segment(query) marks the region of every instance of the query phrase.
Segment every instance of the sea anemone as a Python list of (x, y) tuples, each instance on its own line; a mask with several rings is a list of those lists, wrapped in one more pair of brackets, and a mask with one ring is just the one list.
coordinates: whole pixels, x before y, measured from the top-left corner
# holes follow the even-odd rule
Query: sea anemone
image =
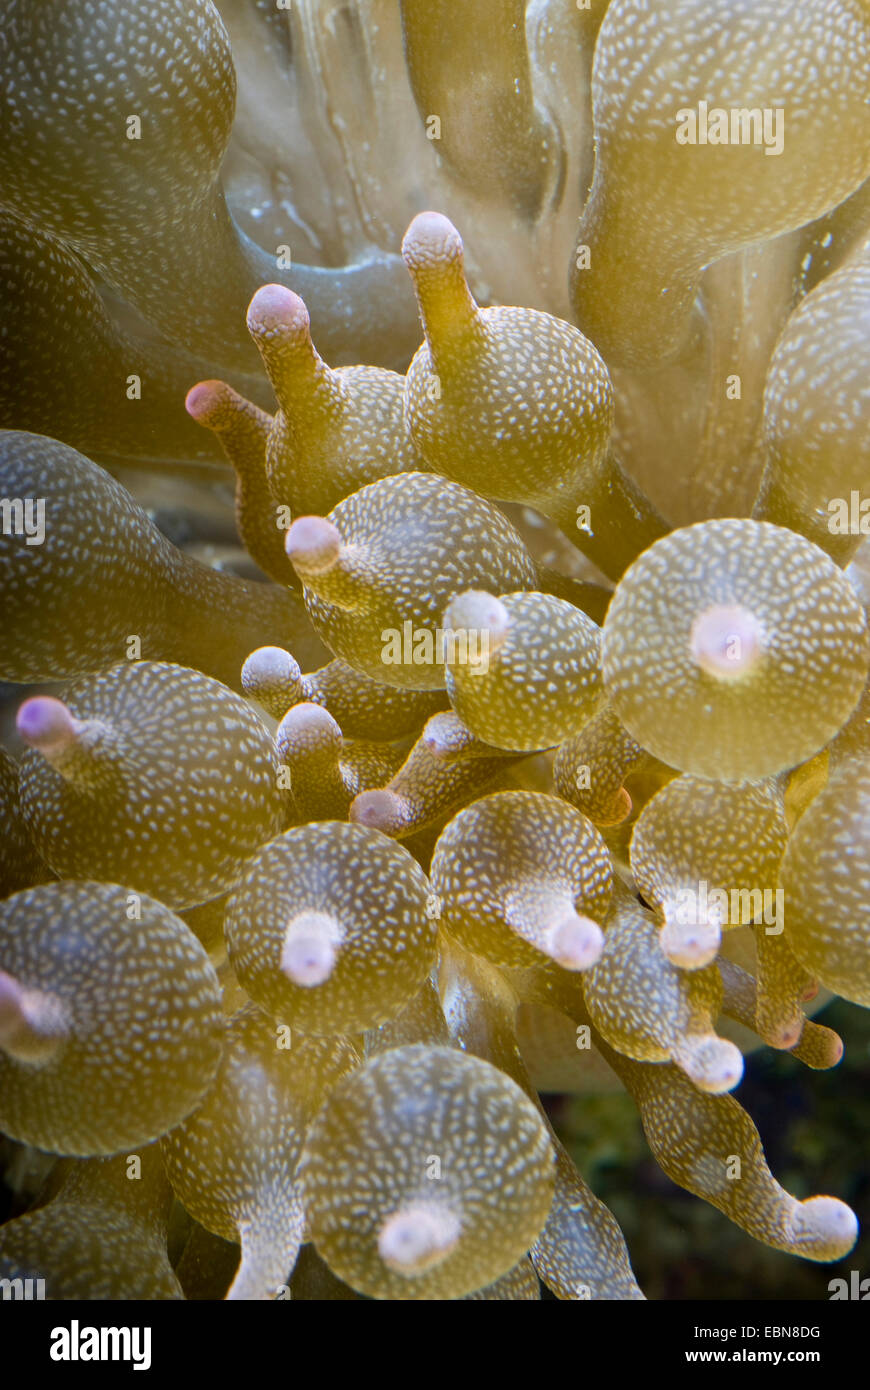
[(652, 1153), (666, 1176), (770, 1248), (826, 1265), (854, 1249), (858, 1218), (839, 1195), (793, 1195), (772, 1175), (754, 1121), (733, 1093), (762, 1045), (823, 1071), (842, 1061), (844, 1042), (804, 1010), (820, 988), (870, 1007), (870, 653), (864, 537), (869, 533), (870, 114), (863, 94), (870, 30), (865, 0), (601, 0), (575, 6), (550, 0), (298, 0), (282, 9), (256, 0), (71, 0), (59, 7), (0, 0), (0, 521), (5, 748), (0, 751), (0, 1114), (14, 1207), (0, 1234), (0, 1278), (44, 1278), (48, 1298), (505, 1300), (642, 1300), (618, 1221), (580, 1174), (548, 1090), (590, 1091), (604, 1074), (634, 1102)]

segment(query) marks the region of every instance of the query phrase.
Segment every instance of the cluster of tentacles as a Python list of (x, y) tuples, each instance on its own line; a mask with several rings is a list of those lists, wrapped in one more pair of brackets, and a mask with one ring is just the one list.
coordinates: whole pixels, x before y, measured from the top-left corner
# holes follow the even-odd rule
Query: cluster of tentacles
[[(804, 1013), (821, 988), (870, 1008), (870, 702), (862, 489), (870, 494), (870, 117), (864, 93), (870, 21), (864, 0), (613, 0), (581, 6), (522, 0), (296, 0), (288, 9), (242, 0), (72, 0), (48, 14), (31, 0), (0, 0), (0, 508), (1, 680), (19, 686), (0, 767), (0, 1129), (26, 1155), (58, 1155), (31, 1207), (0, 1229), (0, 1278), (44, 1278), (47, 1298), (540, 1299), (642, 1299), (620, 1229), (561, 1145), (537, 1093), (550, 1061), (583, 1081), (603, 1059), (636, 1102), (652, 1152), (667, 1175), (769, 1246), (824, 1263), (847, 1255), (858, 1236), (855, 1213), (833, 1194), (796, 1199), (770, 1173), (755, 1124), (735, 1097), (747, 1044), (788, 1050), (814, 1070), (837, 1065), (843, 1041)], [(676, 141), (674, 113), (698, 106), (785, 109), (783, 151)], [(233, 467), (238, 550), (187, 544), (222, 536), (225, 456)], [(170, 538), (180, 488), (193, 536)], [(183, 1248), (171, 1236), (179, 1203), (189, 1216)]]

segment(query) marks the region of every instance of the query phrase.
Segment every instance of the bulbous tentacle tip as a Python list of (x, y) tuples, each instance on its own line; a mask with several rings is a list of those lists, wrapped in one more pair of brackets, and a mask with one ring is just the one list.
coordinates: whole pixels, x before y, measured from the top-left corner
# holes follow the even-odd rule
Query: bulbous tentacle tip
[(693, 923), (686, 923), (669, 916), (666, 907), (665, 920), (659, 936), (660, 948), (672, 963), (682, 969), (697, 970), (711, 963), (717, 955), (721, 942), (721, 925), (713, 916)]
[(0, 969), (0, 1049), (22, 1062), (36, 1063), (43, 1062), (57, 1051), (68, 1031), (69, 1021), (65, 1008), (54, 996), (25, 986), (14, 976)]
[(246, 658), (241, 671), (241, 682), (244, 693), (256, 697), (258, 693), (266, 689), (292, 686), (300, 682), (302, 677), (301, 668), (291, 653), (282, 648), (271, 646), (263, 646), (255, 650)]
[(415, 216), (407, 230), (402, 243), (402, 256), (412, 276), (416, 271), (429, 269), (446, 262), (461, 263), (463, 258), (463, 241), (457, 229), (445, 215), (432, 211), (424, 211)]
[(713, 1035), (700, 1035), (686, 1039), (675, 1058), (698, 1088), (712, 1094), (722, 1094), (730, 1091), (741, 1082), (744, 1071), (744, 1059), (739, 1049), (734, 1043)]
[(507, 609), (498, 597), (482, 590), (469, 590), (452, 598), (445, 611), (444, 622), (446, 627), (454, 631), (475, 632), (482, 635), (486, 634), (490, 653), (498, 649), (506, 639), (510, 625), (510, 617)]
[(347, 817), (351, 822), (382, 831), (386, 834), (392, 834), (400, 830), (405, 822), (405, 803), (401, 797), (387, 788), (379, 788), (360, 793), (351, 803)]
[(334, 717), (321, 705), (311, 702), (304, 702), (292, 707), (282, 718), (276, 732), (276, 745), (279, 755), (324, 749), (340, 749), (342, 745), (342, 731)]
[(241, 397), (225, 382), (216, 379), (199, 382), (192, 387), (185, 398), (185, 409), (195, 422), (210, 429), (219, 430), (227, 424), (232, 416), (237, 415), (237, 407), (241, 402)]
[(769, 1046), (781, 1050), (790, 1050), (796, 1046), (800, 1039), (806, 1019), (804, 1015), (799, 1011), (785, 1020), (780, 1022), (774, 1027), (765, 1031), (763, 1035)]
[(820, 982), (814, 979), (805, 989), (801, 996), (802, 1002), (810, 1002), (818, 996), (820, 989)]
[(342, 937), (340, 925), (328, 914), (313, 910), (302, 912), (292, 918), (287, 927), (281, 949), (280, 970), (292, 983), (308, 988), (323, 984), (330, 976), (335, 966)]
[(852, 1250), (858, 1237), (859, 1227), (855, 1213), (846, 1203), (829, 1196), (816, 1196), (796, 1203), (788, 1222), (788, 1236), (794, 1252), (810, 1259), (826, 1262), (843, 1258)]
[(378, 1234), (378, 1251), (381, 1258), (394, 1272), (408, 1276), (417, 1275), (441, 1262), (456, 1247), (460, 1232), (460, 1223), (456, 1215), (448, 1210), (431, 1208), (420, 1205), (399, 1209), (384, 1221)]
[(598, 924), (588, 917), (576, 914), (557, 923), (547, 934), (546, 950), (553, 960), (565, 969), (572, 971), (583, 971), (594, 965), (600, 957), (604, 943), (604, 936)]
[(36, 696), (28, 699), (19, 708), (16, 718), (17, 731), (26, 744), (47, 756), (63, 751), (75, 743), (79, 730), (78, 722), (63, 702), (51, 696)]
[(691, 629), (690, 646), (693, 659), (698, 666), (709, 675), (720, 680), (732, 680), (744, 677), (756, 668), (762, 654), (763, 636), (761, 625), (753, 613), (741, 605), (715, 604), (698, 615)]
[(598, 827), (607, 828), (615, 827), (626, 821), (632, 813), (633, 805), (631, 796), (625, 787), (621, 787), (616, 793), (610, 806), (604, 811), (591, 817)]
[(247, 311), (247, 326), (252, 338), (269, 340), (274, 337), (292, 338), (307, 342), (310, 336), (310, 318), (308, 310), (302, 298), (286, 287), (279, 284), (267, 284), (259, 289), (253, 297)]
[(432, 756), (447, 761), (459, 755), (475, 741), (475, 737), (454, 711), (441, 711), (430, 717), (421, 733), (421, 740)]
[(300, 577), (324, 574), (331, 570), (338, 561), (342, 546), (342, 539), (337, 527), (326, 518), (315, 516), (303, 516), (294, 521), (286, 533), (285, 546), (286, 553)]

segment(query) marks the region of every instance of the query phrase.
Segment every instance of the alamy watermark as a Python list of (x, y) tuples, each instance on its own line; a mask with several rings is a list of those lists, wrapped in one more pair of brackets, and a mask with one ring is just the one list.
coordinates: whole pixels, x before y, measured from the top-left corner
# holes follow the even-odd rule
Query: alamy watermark
[(780, 155), (784, 149), (785, 112), (783, 107), (746, 108), (710, 107), (706, 101), (699, 101), (696, 108), (683, 108), (676, 112), (676, 142), (682, 145), (763, 145), (766, 157)]
[(674, 894), (673, 905), (669, 906), (668, 917), (684, 925), (696, 926), (715, 919), (722, 926), (736, 926), (753, 924), (764, 925), (766, 935), (780, 935), (784, 928), (784, 891), (780, 888), (743, 888), (727, 890), (719, 888), (709, 889), (707, 882), (701, 879), (696, 889), (680, 889)]
[(15, 1278), (0, 1278), (0, 1298), (4, 1301), (41, 1301), (45, 1299), (45, 1278), (25, 1278), (17, 1277)]
[(848, 499), (839, 497), (830, 499), (827, 504), (828, 517), (827, 528), (830, 533), (836, 535), (870, 535), (870, 498), (862, 498), (858, 490), (851, 490)]
[(45, 498), (0, 498), (0, 532), (5, 536), (24, 536), (27, 545), (42, 545), (45, 538)]
[(74, 1318), (68, 1326), (56, 1326), (51, 1332), (50, 1358), (54, 1361), (131, 1361), (134, 1372), (151, 1368), (151, 1327), (109, 1327), (83, 1326)]
[(489, 669), (490, 633), (488, 629), (458, 628), (415, 628), (411, 620), (405, 620), (401, 630), (393, 628), (381, 630), (382, 647), (381, 660), (384, 664), (468, 666), (472, 674), (483, 675)]

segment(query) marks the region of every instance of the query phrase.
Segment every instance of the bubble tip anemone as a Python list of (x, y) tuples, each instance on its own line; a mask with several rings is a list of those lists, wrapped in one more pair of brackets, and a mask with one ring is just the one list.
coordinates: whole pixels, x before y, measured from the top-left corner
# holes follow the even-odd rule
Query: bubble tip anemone
[(783, 1021), (779, 1021), (773, 1026), (764, 1029), (764, 1041), (770, 1046), (778, 1050), (788, 1051), (794, 1048), (799, 1042), (805, 1022), (805, 1016), (798, 1011), (790, 1017)]
[(616, 792), (610, 805), (607, 809), (595, 814), (590, 817), (599, 828), (614, 828), (624, 823), (631, 816), (633, 809), (633, 804), (631, 796), (627, 789), (623, 786)]
[(472, 734), (454, 711), (446, 710), (432, 715), (426, 723), (420, 737), (421, 743), (433, 757), (446, 760), (462, 752), (473, 740)]

